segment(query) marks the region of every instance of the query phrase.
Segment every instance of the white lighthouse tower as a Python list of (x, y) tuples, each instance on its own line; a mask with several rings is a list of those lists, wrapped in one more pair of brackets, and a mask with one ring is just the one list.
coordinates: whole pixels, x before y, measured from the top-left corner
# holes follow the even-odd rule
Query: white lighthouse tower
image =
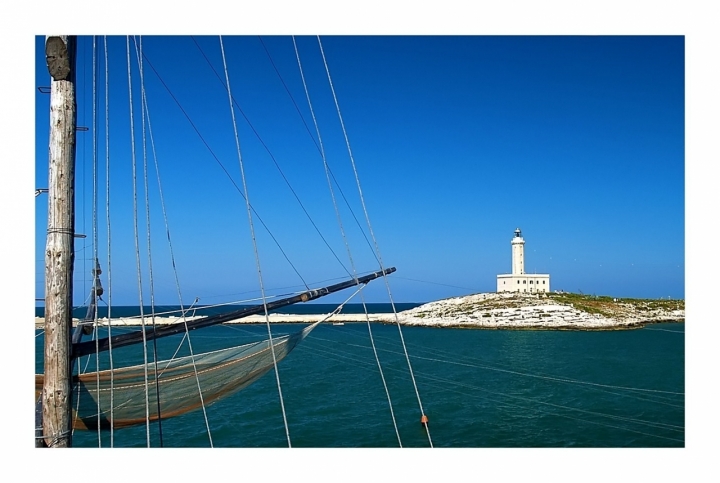
[(517, 228), (511, 241), (512, 259), (511, 274), (503, 274), (497, 275), (497, 292), (543, 293), (550, 291), (550, 274), (528, 274), (525, 272), (524, 253), (524, 247), (525, 241), (522, 236), (521, 230)]
[(524, 246), (525, 242), (521, 235), (521, 231), (518, 227), (514, 232), (514, 236), (511, 242), (512, 252), (512, 275), (524, 275)]

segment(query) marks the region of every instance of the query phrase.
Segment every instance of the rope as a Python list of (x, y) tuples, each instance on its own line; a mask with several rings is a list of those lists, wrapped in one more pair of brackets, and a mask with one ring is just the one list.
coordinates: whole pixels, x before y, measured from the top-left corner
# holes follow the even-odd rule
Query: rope
[[(189, 334), (185, 317), (187, 311), (183, 307), (176, 267), (165, 206), (161, 180), (152, 130), (144, 82), (144, 77), (142, 47), (142, 37), (139, 46), (133, 37), (140, 75), (143, 136), (143, 156), (146, 214), (148, 242), (148, 258), (151, 305), (151, 316), (153, 331), (156, 330), (156, 315), (154, 301), (154, 287), (150, 239), (150, 222), (148, 192), (147, 158), (145, 121), (147, 117), (147, 130), (149, 134), (163, 215), (174, 275), (180, 303), (181, 316), (185, 324), (186, 333), (183, 342), (187, 336), (190, 354), (207, 432), (211, 447), (213, 446), (212, 437), (207, 416), (206, 409), (195, 362), (195, 356)], [(159, 386), (159, 374), (157, 362), (157, 343), (153, 338), (154, 355), (154, 373), (158, 418), (158, 425), (161, 448), (163, 445), (163, 438)], [(143, 304), (141, 299), (140, 305), (141, 309), (140, 319), (144, 328)], [(145, 360), (146, 370), (146, 390), (147, 392), (147, 356)], [(149, 396), (146, 392), (146, 402)], [(146, 410), (150, 410), (146, 405)]]
[[(75, 417), (73, 421), (72, 430), (73, 436), (75, 432), (74, 424), (77, 420), (79, 416), (79, 408), (81, 391), (81, 387), (78, 383), (77, 389), (75, 413)], [(78, 369), (78, 373), (86, 373), (88, 370), (89, 365), (90, 367), (91, 356), (88, 356), (86, 360), (85, 365), (83, 369)], [(99, 398), (97, 403), (97, 407), (98, 425), (100, 422), (100, 415)], [(102, 447), (101, 434), (98, 429), (98, 447)], [(96, 373), (96, 387), (99, 388), (99, 371), (95, 371)], [(97, 327), (93, 328), (92, 338), (96, 340), (97, 331)], [(96, 352), (95, 357), (96, 368), (99, 362), (99, 358)]]
[[(249, 293), (259, 292), (256, 290), (249, 290), (249, 291), (221, 294), (208, 295), (203, 297), (208, 299), (217, 298), (221, 298), (225, 299), (228, 297), (242, 295)], [(199, 307), (199, 309), (226, 305), (230, 305), (261, 300), (261, 296), (256, 298), (241, 300), (215, 305), (211, 305)], [(333, 281), (342, 280), (346, 280), (347, 277), (334, 277), (332, 278), (310, 282), (309, 286), (320, 285), (326, 285)], [(302, 293), (307, 290), (293, 290), (293, 291), (281, 293), (276, 295), (268, 295), (267, 298), (278, 298), (290, 296)], [(293, 285), (291, 286), (276, 287), (269, 289), (275, 291), (292, 289), (296, 289), (303, 285)], [(366, 275), (373, 272), (372, 270), (369, 271), (361, 272), (360, 275)]]
[(142, 322), (143, 350), (144, 364), (145, 392), (146, 420), (146, 437), (147, 447), (150, 447), (150, 436), (149, 391), (147, 367), (148, 359), (144, 312), (142, 278), (140, 256), (138, 226), (137, 193), (137, 181), (135, 147), (134, 120), (132, 89), (131, 67), (130, 44), (130, 36), (126, 36), (127, 69), (128, 81), (129, 103), (129, 117), (130, 127), (132, 178), (133, 184), (133, 219), (135, 250), (137, 279), (138, 283), (138, 294), (140, 314)]
[[(151, 235), (147, 163), (146, 132), (146, 128), (145, 123), (147, 111), (142, 59), (141, 55), (142, 49), (142, 37), (140, 37), (139, 46), (133, 37), (140, 78), (141, 100), (142, 142), (143, 164), (143, 176), (145, 199), (147, 246), (149, 286), (150, 290), (151, 324), (154, 333), (156, 329), (155, 318), (154, 289), (153, 268), (151, 250)], [(158, 420), (159, 445), (163, 448), (163, 436), (157, 361), (157, 341), (153, 337), (153, 352), (155, 389)]]
[[(198, 129), (192, 121), (187, 113), (169, 88), (162, 79), (147, 57), (143, 55), (143, 57), (156, 75), (161, 83), (178, 106), (202, 142), (240, 195), (244, 198), (245, 194), (239, 188), (217, 156), (212, 150), (207, 142), (200, 133)], [(251, 206), (252, 211), (265, 229), (287, 261), (301, 280), (305, 283), (304, 279), (291, 261), (282, 247), (277, 240), (272, 232), (254, 208)]]
[[(351, 295), (343, 302), (337, 306), (334, 310), (328, 313), (321, 319), (311, 324), (303, 330), (305, 331), (329, 320), (333, 316), (338, 314), (344, 307), (348, 302), (364, 289), (366, 285), (362, 283), (355, 292)], [(225, 327), (232, 330), (248, 333), (254, 335), (254, 333), (242, 328), (231, 326), (233, 325), (226, 325)], [(177, 353), (177, 352), (173, 355), (173, 359)], [(325, 338), (320, 340), (326, 340)]]
[[(97, 118), (97, 105), (98, 101), (97, 92), (97, 77), (96, 66), (97, 54), (96, 50), (97, 44), (96, 37), (93, 35), (93, 78), (92, 82), (93, 88), (93, 161), (93, 196), (92, 209), (93, 253), (96, 261), (98, 258), (98, 222), (97, 218), (98, 200), (98, 173)], [(100, 387), (99, 378), (99, 354), (97, 348), (98, 337), (95, 336), (97, 332), (98, 320), (97, 302), (96, 301), (93, 320), (94, 324), (93, 334), (96, 341), (96, 346), (95, 361), (97, 370), (96, 373), (96, 387)], [(98, 441), (98, 447), (102, 447), (102, 441), (100, 427), (100, 401), (99, 397), (97, 401)], [(96, 277), (94, 274), (93, 281), (93, 296), (96, 296)], [(78, 405), (79, 403), (79, 391), (78, 393)], [(90, 357), (87, 358), (89, 363)]]
[[(189, 342), (190, 355), (196, 380), (198, 387), (199, 396), (201, 401), (201, 405), (204, 414), (207, 431), (209, 435), (210, 431), (202, 393), (200, 387), (194, 353), (193, 353), (191, 344)], [(174, 360), (182, 347), (185, 340), (190, 338), (189, 331), (187, 328), (187, 323), (185, 322), (186, 331), (184, 334), (175, 351), (168, 361), (168, 363)], [(193, 309), (193, 305), (197, 300), (182, 312), (181, 316), (185, 321), (185, 316), (189, 311)], [(210, 436), (210, 444), (212, 448), (212, 437)], [(161, 375), (167, 367), (166, 366), (161, 372)]]
[[(48, 443), (48, 447), (51, 448), (55, 446), (56, 444), (62, 440), (64, 440), (71, 434), (71, 430), (66, 430), (64, 431), (58, 432), (51, 436), (50, 443)], [(35, 439), (39, 439), (42, 437), (40, 436), (36, 436)], [(43, 439), (46, 436), (42, 436)]]
[[(348, 137), (339, 106), (324, 52), (321, 41), (319, 36), (317, 36), (318, 43), (335, 105), (353, 170), (361, 203), (370, 234), (374, 244), (376, 256), (380, 265), (381, 270), (385, 270), (377, 241), (373, 231), (364, 199), (356, 166), (352, 153)], [(390, 302), (392, 307), (406, 359), (409, 371), (420, 409), (424, 419), (425, 414), (406, 347), (399, 320), (388, 282), (387, 277), (383, 277), (385, 282)], [(428, 438), (429, 443), (431, 447), (433, 446), (428, 424), (423, 422)]]
[[(476, 359), (466, 358), (469, 362), (452, 361), (448, 357), (455, 354), (416, 345), (414, 359), (418, 359), (493, 371), (519, 376), (530, 377), (555, 382), (585, 386), (589, 389), (641, 400), (674, 407), (683, 407), (666, 402), (673, 399), (673, 396), (685, 396), (684, 392), (678, 392), (604, 384), (550, 375), (527, 373), (485, 364)], [(619, 393), (606, 391), (607, 388), (611, 389), (629, 391), (630, 393)], [(384, 353), (401, 354), (395, 351), (384, 349)], [(437, 357), (427, 357), (416, 354), (420, 352)], [(383, 337), (380, 339), (390, 340), (389, 338)]]
[[(274, 156), (253, 125), (233, 97), (233, 102), (242, 116), (261, 144), (265, 149), (283, 179), (298, 203), (308, 219), (324, 243), (344, 270), (350, 275), (350, 273), (339, 258), (319, 229), (302, 202), (282, 170)], [(212, 65), (207, 57), (193, 37), (193, 41), (220, 82), (225, 87), (224, 83), (217, 72)], [(308, 290), (310, 289), (305, 280), (300, 277)]]
[[(447, 384), (453, 384), (460, 387), (475, 389), (492, 394), (512, 399), (531, 402), (534, 405), (542, 405), (560, 409), (564, 409), (597, 416), (624, 421), (633, 422), (638, 424), (664, 430), (681, 432), (685, 430), (680, 426), (643, 420), (639, 419), (613, 415), (556, 404), (526, 397), (492, 391), (468, 384), (456, 382), (441, 378), (424, 375), (425, 378)], [(668, 439), (675, 439), (644, 433), (640, 433), (652, 436)], [(602, 423), (593, 423), (600, 424), (604, 426), (613, 427)], [(624, 429), (633, 431), (626, 428), (620, 428), (614, 427), (618, 429)], [(521, 406), (515, 406), (525, 409), (528, 409)]]
[[(319, 146), (333, 205), (340, 230), (346, 249), (351, 267), (353, 272), (353, 277), (357, 278), (357, 273), (352, 254), (342, 222), (342, 218), (339, 211), (330, 179), (329, 169), (322, 139), (317, 121), (307, 87), (297, 46), (294, 35), (292, 38), (299, 69), (309, 107), (318, 138)], [(392, 402), (375, 345), (364, 296), (361, 293), (361, 299), (366, 317), (369, 336), (378, 368), (388, 401), (391, 416), (398, 441), (399, 446), (403, 447), (394, 413)]]
[(61, 227), (57, 228), (53, 227), (47, 229), (47, 233), (50, 234), (62, 234), (72, 236), (74, 236), (74, 230), (71, 228), (67, 228)]
[(483, 291), (476, 288), (463, 287), (454, 285), (430, 281), (420, 280), (409, 278), (398, 276), (393, 277), (397, 279), (405, 280), (422, 283), (430, 284), (455, 288), (466, 290), (472, 293), (477, 293)]
[[(439, 378), (427, 373), (418, 372), (418, 376), (427, 380), (439, 382), (443, 385), (429, 385), (439, 389), (456, 392), (471, 397), (481, 397), (474, 394), (459, 391), (451, 386), (476, 390), (504, 397), (518, 399), (533, 403), (530, 408), (483, 396), (482, 398), (502, 405), (516, 407), (525, 411), (531, 410), (609, 427), (617, 428), (608, 424), (585, 420), (543, 410), (538, 408), (538, 404), (542, 404), (560, 409), (583, 412), (592, 415), (625, 421), (664, 430), (682, 432), (684, 427), (676, 425), (585, 410), (563, 405), (548, 403), (531, 398), (516, 396), (510, 394), (491, 391), (486, 388), (443, 378)], [(296, 350), (310, 352), (314, 354), (324, 354), (325, 358), (337, 360), (349, 361), (355, 364), (370, 366), (370, 364), (356, 357), (348, 357), (345, 351), (337, 351), (337, 341), (315, 337), (314, 340), (331, 343), (331, 349), (315, 346), (310, 347), (306, 344)], [(454, 364), (461, 364), (450, 360), (423, 358), (429, 360)], [(347, 332), (359, 338), (361, 332), (350, 329)], [(401, 352), (385, 349), (384, 352), (395, 354), (401, 354)], [(491, 367), (466, 364), (472, 367), (491, 369)], [(350, 346), (366, 348), (367, 346), (345, 343)], [(398, 369), (387, 369), (397, 373), (402, 372)], [(641, 433), (662, 438), (663, 436)], [(391, 340), (385, 336), (378, 339)], [(637, 432), (627, 428), (618, 428), (630, 431)], [(531, 374), (520, 374), (522, 375), (535, 376)], [(441, 351), (426, 351), (430, 352), (443, 352)]]
[(278, 390), (285, 429), (289, 448), (291, 443), (280, 382), (275, 351), (272, 339), (264, 287), (263, 282), (259, 256), (254, 230), (252, 215), (247, 187), (243, 161), (241, 154), (237, 126), (234, 111), (224, 48), (222, 40), (222, 36), (219, 37), (228, 96), (235, 137), (237, 151), (246, 203), (246, 207), (258, 274), (261, 293), (265, 310), (265, 316), (272, 356)]
[[(145, 106), (152, 151), (160, 200), (171, 262), (180, 308), (180, 315), (185, 325), (185, 335), (183, 339), (187, 338), (190, 355), (192, 363), (205, 424), (209, 440), (210, 447), (213, 447), (212, 436), (207, 415), (207, 413), (195, 360), (195, 356), (187, 324), (186, 314), (195, 304), (198, 300), (197, 297), (187, 310), (183, 307), (183, 301), (175, 260), (169, 225), (162, 187), (161, 179), (157, 157), (147, 101), (145, 101)], [(154, 315), (160, 315), (165, 314), (162, 312)], [(145, 99), (145, 93), (143, 90), (143, 96)], [(143, 53), (142, 58), (145, 58)]]
[(432, 358), (418, 356), (414, 356), (415, 358), (466, 366), (470, 367), (474, 367), (512, 374), (559, 382), (568, 383), (606, 388), (649, 393), (657, 393), (675, 395), (683, 395), (686, 393), (651, 389), (629, 387), (625, 386), (609, 385), (584, 381), (568, 378), (564, 378), (526, 373), (506, 369), (474, 364), (455, 362)]
[[(302, 114), (295, 100), (274, 63), (270, 54), (261, 37), (257, 36), (272, 66), (296, 110), (309, 136), (319, 153), (321, 153), (320, 147), (312, 135), (303, 115)], [(359, 230), (371, 251), (375, 255), (372, 249), (372, 246), (365, 233), (342, 189), (330, 167), (328, 166), (328, 170), (339, 192), (355, 222)]]
[[(110, 179), (109, 175), (110, 171), (109, 136), (109, 74), (108, 59), (107, 36), (104, 36), (105, 82), (105, 126), (106, 180), (106, 217), (107, 239), (107, 269), (108, 291), (108, 310), (107, 314), (108, 320), (108, 337), (112, 337), (111, 309), (112, 305), (112, 288), (111, 237), (110, 214)], [(110, 388), (110, 446), (114, 447), (114, 364), (111, 338), (109, 344)]]

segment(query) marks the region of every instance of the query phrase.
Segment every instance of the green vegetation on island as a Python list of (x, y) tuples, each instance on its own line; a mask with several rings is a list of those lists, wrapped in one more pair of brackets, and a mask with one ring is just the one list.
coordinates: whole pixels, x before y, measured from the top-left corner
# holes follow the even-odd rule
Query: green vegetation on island
[(610, 318), (615, 318), (619, 315), (624, 315), (629, 312), (634, 312), (641, 316), (655, 311), (666, 312), (670, 312), (680, 310), (685, 311), (685, 301), (673, 299), (646, 299), (622, 298), (607, 296), (601, 296), (563, 292), (543, 294), (550, 299), (558, 303), (565, 305), (571, 304), (575, 308), (582, 311), (593, 314), (598, 314)]

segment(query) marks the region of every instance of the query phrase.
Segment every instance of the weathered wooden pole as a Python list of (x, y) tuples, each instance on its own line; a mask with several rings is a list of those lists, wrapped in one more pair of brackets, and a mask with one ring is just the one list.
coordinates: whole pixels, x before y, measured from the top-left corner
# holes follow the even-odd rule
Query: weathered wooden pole
[(72, 322), (72, 277), (74, 261), (74, 190), (76, 115), (75, 82), (75, 62), (76, 38), (72, 36), (49, 36), (46, 40), (46, 59), (51, 79), (48, 206), (48, 225), (45, 258), (45, 308), (44, 383), (42, 397), (42, 423), (44, 442), (47, 447), (68, 447), (72, 446), (71, 427), (71, 407), (72, 403), (70, 357)]

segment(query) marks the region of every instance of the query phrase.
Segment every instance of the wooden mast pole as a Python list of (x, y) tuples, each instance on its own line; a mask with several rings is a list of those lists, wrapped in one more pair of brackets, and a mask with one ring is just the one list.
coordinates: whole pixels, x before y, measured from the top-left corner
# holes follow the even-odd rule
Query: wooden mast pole
[(74, 184), (76, 123), (75, 68), (76, 38), (72, 36), (49, 36), (46, 40), (46, 59), (51, 79), (48, 206), (48, 226), (45, 256), (45, 328), (44, 365), (45, 374), (42, 397), (42, 423), (44, 442), (47, 447), (72, 447), (71, 425), (71, 408), (72, 404), (70, 355), (72, 323), (72, 277), (74, 261)]

